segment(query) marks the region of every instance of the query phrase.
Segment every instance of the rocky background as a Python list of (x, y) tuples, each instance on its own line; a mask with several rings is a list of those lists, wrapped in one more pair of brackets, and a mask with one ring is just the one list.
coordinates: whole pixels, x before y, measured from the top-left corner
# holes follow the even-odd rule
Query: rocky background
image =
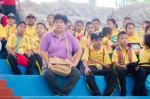
[(48, 14), (52, 14), (61, 13), (67, 15), (72, 22), (74, 22), (79, 19), (83, 20), (86, 22), (91, 20), (94, 18), (99, 18), (104, 26), (106, 24), (106, 20), (111, 17), (116, 19), (118, 24), (121, 26), (122, 20), (125, 17), (131, 17), (133, 22), (135, 22), (138, 28), (143, 20), (150, 20), (150, 5), (148, 4), (137, 4), (126, 6), (116, 9), (113, 8), (97, 7), (93, 5), (87, 4), (86, 3), (84, 4), (76, 3), (65, 0), (59, 0), (58, 2), (46, 3), (37, 4), (33, 2), (27, 0), (23, 2), (22, 1), (23, 12), (19, 12), (21, 16), (22, 19), (25, 19), (25, 16), (30, 13), (32, 13), (36, 15), (38, 21), (41, 21), (46, 23), (46, 18)]

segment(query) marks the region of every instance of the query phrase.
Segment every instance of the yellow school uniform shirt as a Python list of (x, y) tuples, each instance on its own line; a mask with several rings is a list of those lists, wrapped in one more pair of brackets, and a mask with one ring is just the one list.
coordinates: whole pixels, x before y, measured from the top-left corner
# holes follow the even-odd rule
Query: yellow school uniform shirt
[(25, 34), (27, 36), (30, 38), (32, 38), (36, 35), (35, 26), (29, 27), (29, 25), (26, 29)]
[(102, 40), (102, 46), (106, 48), (108, 50), (109, 54), (113, 52), (112, 45), (112, 41), (110, 40), (106, 37), (105, 36)]
[(140, 45), (141, 41), (138, 35), (136, 34), (135, 34), (131, 36), (128, 35), (128, 43), (139, 43)]
[(144, 36), (145, 32), (145, 30), (143, 28), (139, 33), (140, 38), (141, 37)]
[(0, 38), (6, 38), (7, 36), (5, 30), (1, 24), (0, 26)]
[(49, 25), (48, 30), (48, 32), (53, 32), (54, 28), (55, 27), (50, 27)]
[[(127, 49), (121, 49), (122, 55), (123, 53), (124, 64), (128, 64), (129, 63), (129, 59), (127, 51)], [(112, 62), (114, 63), (118, 62), (119, 58), (118, 60), (118, 53), (116, 49), (115, 49), (112, 56)], [(131, 50), (132, 56), (132, 62), (137, 62), (138, 60), (136, 56), (135, 52), (132, 48)]]
[[(144, 48), (140, 51), (139, 58), (140, 62), (138, 63), (150, 63), (150, 49)], [(144, 66), (150, 66), (150, 65), (141, 65)]]
[(15, 24), (12, 26), (7, 25), (5, 28), (6, 36), (7, 34), (7, 40), (10, 35), (15, 33), (16, 31), (16, 25)]
[(113, 29), (112, 32), (112, 42), (117, 43), (118, 41), (118, 36), (119, 30), (117, 29)]
[(80, 39), (80, 43), (81, 47), (85, 49), (86, 48), (91, 46), (91, 40), (90, 35), (86, 35), (84, 36)]
[(84, 35), (83, 30), (81, 33), (75, 32), (75, 37), (77, 38), (79, 36)]
[(111, 61), (109, 56), (108, 51), (103, 48), (99, 48), (101, 49), (97, 51), (92, 47), (90, 49), (90, 54), (89, 52), (89, 48), (86, 48), (84, 52), (82, 57), (82, 61), (84, 61), (88, 63), (88, 65), (93, 65), (97, 67), (97, 68), (102, 67), (101, 64), (97, 64), (93, 63), (90, 59), (94, 59), (102, 63), (109, 64), (111, 64)]
[[(31, 50), (31, 46), (30, 39), (26, 36), (24, 36), (20, 41), (20, 43), (18, 43), (18, 49), (17, 53), (23, 54), (29, 52)], [(11, 50), (16, 52), (17, 41), (17, 37), (16, 34), (14, 34), (10, 35), (10, 37), (8, 39), (6, 47), (7, 47)]]
[(40, 42), (40, 40), (38, 36), (35, 36), (31, 41), (32, 50), (37, 53), (39, 52)]

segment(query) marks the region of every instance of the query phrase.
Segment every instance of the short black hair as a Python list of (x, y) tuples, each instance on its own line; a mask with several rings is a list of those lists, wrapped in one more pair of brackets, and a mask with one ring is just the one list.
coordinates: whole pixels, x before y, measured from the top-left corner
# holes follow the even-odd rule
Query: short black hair
[(21, 24), (27, 25), (25, 21), (21, 21), (17, 23), (16, 27), (17, 27)]
[(41, 25), (46, 29), (47, 29), (46, 25), (44, 23), (40, 22), (35, 25), (38, 26), (36, 25)]
[(145, 34), (144, 37), (144, 43), (149, 49), (150, 47), (150, 34)]
[(99, 34), (93, 33), (90, 35), (91, 39), (92, 40), (93, 40), (97, 39), (101, 41), (102, 40), (102, 36)]
[(128, 34), (124, 31), (122, 31), (118, 33), (118, 41), (120, 37), (120, 36), (125, 35), (126, 35)]
[(54, 17), (54, 22), (57, 20), (62, 20), (66, 25), (68, 21), (67, 16), (59, 14), (56, 14)]
[(131, 18), (129, 17), (125, 17), (124, 20), (131, 20)]
[(145, 33), (147, 33), (148, 29), (150, 28), (150, 24), (148, 25), (147, 25), (145, 29)]
[(129, 25), (133, 25), (135, 28), (135, 24), (133, 23), (127, 23), (125, 27), (126, 31)]
[(49, 16), (54, 16), (52, 17), (56, 16), (54, 14), (50, 14), (47, 16), (47, 20)]
[(108, 27), (104, 27), (102, 30), (103, 36), (107, 36), (108, 34), (112, 34), (112, 29), (111, 29)]
[(75, 23), (76, 26), (79, 22), (80, 24), (81, 22), (82, 26), (84, 26), (84, 22), (81, 20), (77, 20)]
[(115, 26), (116, 24), (116, 28), (118, 28), (118, 25), (115, 19), (113, 18), (109, 18), (111, 19), (107, 19), (107, 22), (111, 21)]
[(95, 18), (91, 21), (95, 21), (99, 22), (99, 25), (101, 23), (99, 19), (97, 18)]
[(150, 24), (150, 21), (146, 20), (142, 21), (147, 24)]

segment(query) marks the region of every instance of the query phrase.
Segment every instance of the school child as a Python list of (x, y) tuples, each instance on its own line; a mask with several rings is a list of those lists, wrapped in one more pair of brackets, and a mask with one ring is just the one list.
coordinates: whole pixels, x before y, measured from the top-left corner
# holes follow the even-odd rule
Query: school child
[(83, 30), (84, 26), (84, 22), (81, 20), (77, 20), (75, 23), (75, 27), (76, 33), (75, 31), (75, 36), (80, 42), (81, 37), (85, 36), (84, 35), (84, 31)]
[(135, 25), (132, 23), (127, 23), (126, 26), (126, 32), (128, 35), (128, 42), (131, 47), (134, 48), (135, 51), (138, 56), (140, 50), (141, 44), (140, 46), (141, 41), (136, 31), (135, 30)]
[(54, 18), (54, 14), (50, 14), (47, 16), (48, 26), (48, 32), (52, 32), (54, 27), (53, 22)]
[(146, 20), (144, 20), (141, 25), (141, 30), (139, 34), (140, 37), (143, 37), (145, 33), (145, 30), (148, 24), (149, 26), (150, 22), (150, 21)]
[(92, 21), (95, 27), (95, 33), (99, 34), (99, 32), (100, 34), (102, 30), (101, 26), (101, 23), (99, 19), (97, 18), (93, 19)]
[(136, 69), (138, 59), (137, 59), (134, 49), (132, 49), (132, 48), (128, 46), (128, 36), (126, 32), (121, 32), (118, 34), (118, 38), (119, 46), (116, 47), (113, 53), (112, 60), (113, 63), (116, 69), (117, 73), (118, 81), (119, 81), (119, 85), (121, 93), (121, 96), (125, 96), (127, 92), (126, 87), (126, 74), (132, 74), (134, 77), (136, 74), (136, 72), (135, 67)]
[(131, 21), (132, 21), (130, 17), (126, 17), (123, 19), (123, 23), (122, 26), (123, 24), (121, 31), (125, 31), (125, 28), (127, 23), (131, 23)]
[(37, 23), (36, 26), (36, 37), (35, 35), (31, 41), (31, 44), (34, 57), (35, 55), (36, 61), (36, 66), (40, 75), (42, 74), (42, 68), (43, 62), (42, 64), (42, 59), (39, 53), (39, 48), (41, 40), (45, 34), (46, 32), (46, 25), (43, 23)]
[(8, 16), (8, 23), (6, 27), (5, 28), (6, 33), (7, 37), (6, 39), (8, 39), (8, 37), (12, 34), (16, 32), (16, 26), (15, 21), (16, 23), (15, 19), (15, 15), (13, 13), (9, 13), (11, 14), (8, 14), (7, 18)]
[(138, 65), (139, 67), (138, 73), (137, 75), (139, 76), (136, 81), (138, 84), (139, 82), (138, 88), (136, 88), (136, 91), (132, 94), (134, 95), (143, 96), (147, 96), (148, 94), (147, 95), (147, 90), (145, 86), (145, 82), (147, 78), (147, 77), (150, 73), (150, 34), (145, 34), (144, 37), (144, 47), (140, 52), (139, 56), (139, 60), (140, 60)]
[(36, 22), (36, 18), (33, 14), (29, 14), (26, 18), (27, 26), (25, 33), (25, 35), (29, 37), (31, 40), (33, 36), (34, 37), (36, 34), (35, 28)]
[(75, 35), (75, 26), (73, 25), (68, 25), (66, 29), (67, 34), (68, 33), (72, 33), (70, 34)]
[[(86, 81), (89, 89), (92, 95), (97, 96), (102, 95), (107, 96), (112, 94), (113, 93), (116, 86), (116, 79), (114, 70), (111, 67), (111, 62), (107, 49), (106, 49), (102, 46), (101, 45), (101, 39), (103, 39), (99, 36), (101, 35), (93, 34), (95, 33), (91, 34), (91, 40), (92, 46), (90, 48), (86, 48), (83, 55), (82, 60), (85, 67), (84, 74), (85, 72), (86, 77)], [(100, 91), (96, 83), (94, 75), (103, 75), (105, 79), (107, 85), (103, 94)]]
[(17, 65), (18, 65), (18, 64), (23, 66), (26, 67), (26, 74), (28, 75), (32, 75), (33, 73), (33, 71), (35, 67), (35, 61), (36, 61), (34, 56), (33, 55), (31, 50), (31, 46), (30, 41), (28, 37), (24, 35), (26, 28), (27, 25), (26, 24), (24, 21), (22, 21), (17, 24), (17, 28), (16, 33), (12, 34), (13, 35), (9, 36), (8, 41), (6, 47), (9, 54), (7, 58), (7, 61), (10, 66), (11, 69), (13, 74), (18, 75), (22, 74), (21, 73), (21, 72)]
[(84, 49), (91, 46), (91, 39), (90, 35), (95, 32), (95, 27), (93, 23), (91, 22), (87, 22), (86, 27), (84, 32), (84, 36), (80, 39), (80, 44), (83, 49)]
[(104, 37), (102, 39), (102, 46), (106, 48), (107, 49), (110, 56), (112, 56), (113, 48), (113, 44), (111, 40), (112, 38), (112, 30), (110, 28), (106, 27), (104, 27), (102, 31)]
[(116, 19), (108, 19), (107, 21), (107, 25), (111, 30), (112, 28), (112, 41), (113, 43), (117, 43), (117, 36), (119, 32), (118, 26), (115, 20)]

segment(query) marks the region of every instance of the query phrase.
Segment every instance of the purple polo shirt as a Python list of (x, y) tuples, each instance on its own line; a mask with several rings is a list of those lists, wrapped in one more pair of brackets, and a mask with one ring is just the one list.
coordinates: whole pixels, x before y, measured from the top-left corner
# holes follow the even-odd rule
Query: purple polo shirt
[[(71, 58), (72, 54), (76, 52), (80, 49), (80, 45), (76, 38), (72, 35), (68, 33), (63, 33), (65, 34), (61, 37), (63, 38), (58, 38), (54, 32), (49, 32), (51, 33), (48, 33), (42, 38), (40, 46), (40, 51), (43, 51), (48, 52), (49, 57), (58, 57), (63, 59), (70, 58)], [(66, 38), (68, 39), (69, 51), (69, 57), (67, 53), (66, 43)]]

